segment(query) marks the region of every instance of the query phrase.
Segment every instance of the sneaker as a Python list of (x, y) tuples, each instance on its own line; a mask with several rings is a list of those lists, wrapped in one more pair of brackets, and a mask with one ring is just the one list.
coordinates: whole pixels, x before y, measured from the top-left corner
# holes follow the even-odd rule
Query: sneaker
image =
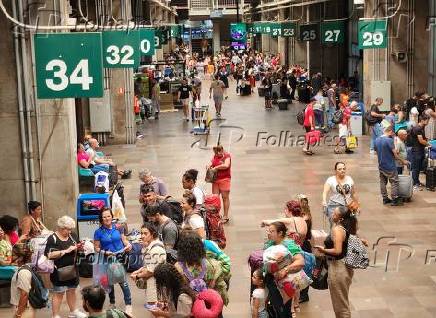
[(133, 314), (132, 305), (126, 305), (125, 309), (125, 313), (129, 315), (130, 316), (134, 315)]
[(384, 206), (385, 205), (393, 203), (391, 202), (393, 201), (389, 198), (384, 198), (383, 201)]
[(88, 317), (88, 315), (82, 312), (78, 309), (77, 309), (72, 312), (71, 311), (68, 317), (80, 318), (84, 318)]
[(375, 152), (372, 148), (369, 153), (371, 154), (369, 155), (375, 154)]
[(423, 187), (422, 189), (419, 185), (414, 185), (413, 188), (413, 192), (416, 192), (423, 191)]
[(187, 117), (186, 116), (186, 121), (189, 122), (189, 118)]
[(354, 153), (354, 151), (349, 149), (347, 149), (346, 148), (345, 153), (350, 154)]
[(217, 117), (220, 118), (221, 118), (221, 113), (217, 113)]
[(117, 309), (115, 304), (113, 303), (112, 302), (109, 306), (109, 308), (110, 310), (115, 309)]
[(401, 198), (397, 198), (393, 200), (392, 201), (391, 206), (403, 206), (404, 204)]
[(155, 114), (155, 120), (158, 120), (159, 118), (159, 114), (157, 111)]

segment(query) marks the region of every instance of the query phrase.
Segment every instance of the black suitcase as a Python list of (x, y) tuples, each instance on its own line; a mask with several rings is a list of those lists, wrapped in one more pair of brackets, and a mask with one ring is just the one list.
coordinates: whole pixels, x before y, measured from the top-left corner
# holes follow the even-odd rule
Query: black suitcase
[(436, 185), (436, 167), (428, 167), (426, 171), (426, 189), (430, 191), (435, 191)]
[(265, 95), (265, 88), (263, 87), (258, 87), (258, 93), (259, 97), (264, 97)]
[(279, 110), (288, 110), (288, 100), (286, 99), (280, 99), (276, 102), (278, 102), (278, 106)]

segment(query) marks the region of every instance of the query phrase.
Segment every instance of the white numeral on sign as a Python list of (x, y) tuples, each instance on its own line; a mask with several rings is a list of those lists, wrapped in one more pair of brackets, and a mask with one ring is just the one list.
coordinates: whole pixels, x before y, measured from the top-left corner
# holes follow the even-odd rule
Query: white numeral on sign
[(294, 29), (284, 29), (283, 32), (284, 32), (284, 36), (294, 36)]
[(159, 47), (160, 45), (160, 38), (157, 36), (154, 37), (155, 43), (155, 47)]
[(340, 30), (327, 30), (325, 33), (325, 42), (337, 42), (340, 34)]
[[(128, 45), (124, 45), (121, 49), (121, 51), (116, 45), (112, 45), (107, 48), (106, 52), (111, 54), (111, 56), (107, 56), (106, 59), (107, 63), (113, 65), (117, 64), (128, 65), (132, 65), (134, 64), (134, 60), (129, 58), (134, 54), (134, 51), (132, 47)], [(120, 54), (124, 56), (120, 58)]]
[[(67, 66), (65, 62), (63, 60), (55, 59), (56, 60), (51, 60), (46, 66), (46, 71), (54, 71), (53, 76), (54, 78), (59, 79), (60, 82), (57, 85), (54, 81), (54, 79), (46, 79), (46, 84), (48, 88), (54, 91), (61, 91), (66, 89), (68, 85), (68, 77), (66, 76)], [(57, 68), (56, 72), (55, 68)]]
[[(94, 83), (93, 82), (93, 78), (89, 76), (89, 73), (88, 60), (82, 59), (84, 60), (81, 60), (73, 71), (70, 77), (70, 83), (73, 84), (77, 84), (82, 85), (82, 89), (85, 90), (90, 90), (90, 84)], [(79, 76), (79, 73), (81, 73), (81, 76)]]
[(302, 36), (303, 34), (303, 41), (308, 41), (317, 39), (316, 38), (316, 34), (315, 30), (306, 30), (308, 31), (303, 31)]
[(381, 32), (377, 32), (373, 33), (369, 32), (364, 32), (363, 35), (363, 46), (371, 46), (373, 45), (378, 46), (382, 44), (384, 39), (383, 33)]
[(145, 39), (141, 41), (140, 46), (142, 53), (145, 54), (149, 53), (150, 49), (151, 49), (151, 45), (149, 40)]
[[(48, 88), (54, 91), (61, 91), (66, 89), (69, 84), (75, 84), (82, 85), (82, 90), (90, 90), (90, 86), (93, 82), (93, 77), (90, 77), (89, 74), (88, 59), (81, 59), (74, 69), (69, 78), (66, 76), (67, 68), (66, 64), (63, 60), (55, 59), (49, 62), (46, 66), (46, 71), (54, 71), (53, 75), (54, 79), (46, 79), (45, 81)], [(78, 76), (80, 72), (81, 76)], [(56, 82), (55, 84), (55, 79), (57, 79)], [(57, 68), (57, 70), (54, 69)]]

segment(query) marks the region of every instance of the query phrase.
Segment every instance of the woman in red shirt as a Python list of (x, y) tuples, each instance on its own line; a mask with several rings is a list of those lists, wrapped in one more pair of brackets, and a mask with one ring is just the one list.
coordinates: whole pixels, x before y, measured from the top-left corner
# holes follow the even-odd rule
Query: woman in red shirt
[(227, 223), (229, 220), (229, 210), (230, 202), (229, 197), (231, 181), (231, 157), (229, 153), (225, 152), (222, 145), (218, 145), (214, 147), (213, 146), (214, 156), (212, 159), (210, 167), (217, 171), (217, 177), (215, 181), (212, 185), (212, 193), (214, 194), (221, 195), (223, 202), (224, 211), (223, 224)]
[[(304, 119), (304, 123), (303, 125), (306, 131), (307, 134), (315, 129), (314, 114), (313, 105), (314, 104), (310, 103), (306, 106)], [(308, 155), (312, 155), (313, 153), (310, 149), (310, 143), (308, 139), (309, 138), (306, 138), (305, 147), (303, 148), (303, 152)]]
[(352, 101), (351, 106), (348, 102), (348, 100), (344, 100), (343, 102), (339, 104), (341, 110), (343, 115), (341, 124), (339, 122), (339, 135), (334, 152), (338, 154), (342, 152), (341, 147), (345, 147), (345, 153), (353, 153), (353, 151), (347, 148), (346, 138), (351, 134), (350, 120), (352, 111), (358, 103)]

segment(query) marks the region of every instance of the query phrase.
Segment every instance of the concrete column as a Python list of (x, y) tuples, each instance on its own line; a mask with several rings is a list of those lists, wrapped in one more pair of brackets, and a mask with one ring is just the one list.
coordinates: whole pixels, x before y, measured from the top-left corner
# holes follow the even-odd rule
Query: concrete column
[[(0, 211), (15, 216), (22, 216), (25, 212), (26, 201), (25, 192), (23, 166), (23, 154), (21, 150), (17, 89), (17, 74), (16, 70), (13, 37), (9, 31), (0, 33), (0, 46), (2, 54), (2, 72), (0, 72), (0, 133), (2, 137), (0, 140), (0, 149), (2, 149), (0, 157), (0, 165), (2, 168), (2, 175), (0, 179), (0, 191), (1, 195), (0, 206)], [(3, 30), (12, 30), (12, 24), (8, 22), (5, 16), (1, 13), (0, 18), (0, 28)], [(7, 11), (12, 13), (11, 2), (6, 2), (5, 4)]]
[[(280, 58), (281, 64), (282, 65), (284, 65), (288, 62), (286, 61), (285, 60), (285, 54), (284, 54), (286, 47), (286, 42), (287, 38), (283, 37), (278, 37), (277, 42), (277, 52), (281, 54), (281, 60)], [(280, 11), (279, 9), (279, 21), (283, 21), (285, 18), (285, 9), (281, 9)]]
[(221, 44), (220, 29), (220, 24), (217, 20), (213, 21), (213, 50), (214, 54), (220, 51)]

